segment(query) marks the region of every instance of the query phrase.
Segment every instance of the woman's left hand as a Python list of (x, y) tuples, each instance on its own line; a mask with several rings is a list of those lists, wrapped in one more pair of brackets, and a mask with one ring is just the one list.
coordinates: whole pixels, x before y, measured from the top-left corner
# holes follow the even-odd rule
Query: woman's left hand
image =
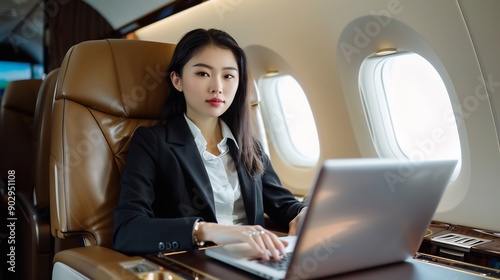
[(297, 234), (297, 229), (300, 222), (301, 221), (304, 219), (308, 207), (303, 207), (305, 208), (302, 208), (298, 215), (289, 223), (289, 231), (288, 235), (292, 236)]

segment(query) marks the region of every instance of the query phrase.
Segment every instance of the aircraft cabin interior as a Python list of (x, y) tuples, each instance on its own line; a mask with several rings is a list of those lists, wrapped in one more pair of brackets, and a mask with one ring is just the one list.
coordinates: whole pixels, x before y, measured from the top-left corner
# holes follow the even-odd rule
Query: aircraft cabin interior
[[(155, 254), (131, 254), (114, 248), (114, 213), (120, 200), (121, 182), (132, 138), (137, 128), (159, 126), (167, 98), (168, 68), (179, 40), (188, 32), (198, 28), (223, 30), (233, 37), (246, 55), (248, 75), (247, 100), (252, 132), (277, 175), (281, 185), (308, 208), (299, 229), (290, 266), (282, 271), (285, 279), (500, 279), (500, 34), (499, 0), (147, 0), (0, 0), (0, 243), (1, 279), (229, 279), (282, 278), (249, 272), (211, 257), (211, 253), (228, 247), (222, 244), (202, 245), (194, 250), (178, 250), (178, 242), (160, 242)], [(265, 212), (265, 227), (281, 238), (288, 238), (286, 231)], [(185, 167), (191, 169), (193, 162), (185, 158)], [(190, 199), (195, 206), (199, 198), (196, 193)]]

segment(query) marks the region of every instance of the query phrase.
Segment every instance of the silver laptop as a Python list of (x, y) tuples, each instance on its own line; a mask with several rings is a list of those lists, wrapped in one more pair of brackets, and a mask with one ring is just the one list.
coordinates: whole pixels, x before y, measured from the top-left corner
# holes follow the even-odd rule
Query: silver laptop
[(265, 262), (254, 257), (246, 243), (226, 245), (205, 250), (206, 255), (267, 279), (308, 279), (334, 275), (381, 265), (403, 261), (414, 256), (419, 247), (456, 165), (457, 160), (444, 160), (412, 162), (389, 159), (342, 159), (324, 161), (306, 201), (310, 206), (297, 236), (284, 237), (290, 244), (286, 247), (289, 253), (288, 260), (278, 262), (274, 261)]

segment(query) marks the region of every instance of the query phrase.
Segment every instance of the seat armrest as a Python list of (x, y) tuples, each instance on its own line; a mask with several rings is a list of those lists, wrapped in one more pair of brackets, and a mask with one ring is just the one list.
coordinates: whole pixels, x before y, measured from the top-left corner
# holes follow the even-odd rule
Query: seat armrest
[(34, 241), (36, 245), (36, 249), (39, 254), (48, 254), (53, 252), (53, 245), (50, 227), (49, 215), (42, 210), (39, 211), (31, 215), (31, 222), (32, 232), (37, 233), (33, 237)]
[(137, 279), (135, 275), (126, 269), (119, 265), (120, 263), (134, 261), (143, 260), (143, 257), (131, 257), (111, 249), (99, 246), (89, 246), (64, 250), (57, 253), (54, 258), (53, 263), (62, 263), (77, 271), (90, 279)]
[(18, 202), (19, 208), (23, 214), (23, 220), (27, 221), (32, 237), (32, 242), (37, 254), (52, 254), (53, 250), (53, 246), (50, 229), (50, 223), (48, 211), (34, 207), (32, 200), (27, 196), (23, 193), (19, 193), (16, 198)]

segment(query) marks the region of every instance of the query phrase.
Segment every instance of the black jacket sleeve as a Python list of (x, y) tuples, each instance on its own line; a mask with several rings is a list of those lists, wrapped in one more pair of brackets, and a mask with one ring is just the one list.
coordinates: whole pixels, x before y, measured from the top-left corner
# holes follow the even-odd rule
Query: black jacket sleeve
[(290, 221), (294, 219), (300, 211), (305, 205), (297, 200), (289, 190), (283, 187), (278, 176), (274, 170), (268, 157), (264, 153), (263, 160), (265, 167), (265, 172), (262, 177), (264, 212), (269, 216), (271, 220), (283, 230), (288, 232)]
[(121, 190), (118, 205), (114, 212), (113, 248), (125, 253), (144, 254), (166, 251), (190, 250), (194, 248), (192, 233), (194, 222), (201, 217), (160, 218), (155, 216), (152, 206), (155, 199), (155, 185), (162, 181), (159, 177), (158, 172), (159, 144), (156, 136), (151, 129), (140, 127), (135, 133), (132, 139), (121, 183)]

